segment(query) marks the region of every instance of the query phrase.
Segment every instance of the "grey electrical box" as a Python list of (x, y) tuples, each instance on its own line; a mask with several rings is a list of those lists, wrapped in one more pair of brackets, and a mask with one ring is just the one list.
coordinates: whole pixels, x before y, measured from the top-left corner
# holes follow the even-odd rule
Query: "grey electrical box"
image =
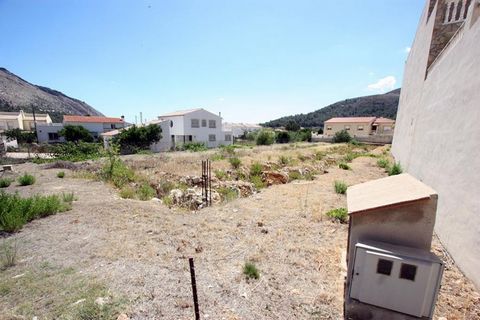
[(400, 246), (379, 242), (369, 241), (355, 244), (352, 280), (349, 294), (350, 298), (368, 304), (417, 317), (432, 317), (437, 295), (439, 290), (443, 271), (443, 262), (431, 252), (415, 248)]

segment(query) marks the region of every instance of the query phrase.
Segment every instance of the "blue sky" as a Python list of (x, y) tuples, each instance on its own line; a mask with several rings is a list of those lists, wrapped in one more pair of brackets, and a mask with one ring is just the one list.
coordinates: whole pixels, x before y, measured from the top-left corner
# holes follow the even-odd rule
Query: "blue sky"
[(84, 101), (110, 117), (124, 115), (131, 121), (141, 111), (148, 120), (163, 113), (180, 109), (202, 107), (214, 112), (221, 112), (227, 122), (260, 122), (286, 115), (309, 112), (346, 98), (384, 92), (401, 85), (404, 64), (425, 2), (420, 0), (214, 0), (165, 0), (161, 1), (121, 0), (30, 0), (0, 0), (0, 65), (33, 83), (47, 86)]

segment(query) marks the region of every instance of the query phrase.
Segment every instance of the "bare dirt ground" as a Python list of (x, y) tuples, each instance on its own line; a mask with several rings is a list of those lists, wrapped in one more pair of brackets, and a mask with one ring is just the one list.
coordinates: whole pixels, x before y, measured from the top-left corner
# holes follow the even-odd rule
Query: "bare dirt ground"
[[(102, 182), (74, 178), (68, 169), (64, 179), (56, 178), (57, 169), (44, 170), (41, 165), (25, 164), (15, 166), (16, 172), (33, 172), (37, 177), (37, 183), (28, 187), (9, 186), (8, 192), (18, 191), (23, 195), (74, 192), (77, 198), (73, 205), (73, 210), (31, 222), (10, 238), (18, 241), (18, 265), (0, 272), (0, 298), (0, 314), (4, 316), (23, 316), (27, 318), (50, 319), (75, 305), (93, 282), (106, 286), (109, 295), (123, 299), (122, 310), (132, 319), (193, 319), (188, 256), (195, 259), (201, 314), (203, 319), (342, 319), (343, 288), (342, 253), (346, 248), (347, 225), (333, 222), (323, 214), (331, 208), (346, 207), (346, 196), (334, 193), (333, 186), (334, 180), (342, 180), (351, 185), (386, 176), (384, 170), (377, 167), (375, 158), (360, 157), (351, 162), (352, 171), (332, 167), (312, 181), (296, 181), (283, 185), (274, 185), (248, 198), (242, 198), (194, 212), (180, 209), (170, 209), (159, 202), (121, 199), (112, 187)], [(464, 277), (445, 253), (440, 243), (435, 239), (433, 248), (447, 263), (434, 319), (480, 319), (480, 297), (470, 281)], [(163, 164), (159, 171), (173, 171), (177, 174), (199, 174), (200, 167), (180, 165), (201, 158), (201, 154), (180, 153), (164, 155), (126, 157), (127, 162), (141, 164), (156, 156)], [(242, 161), (267, 160), (282, 152), (311, 153), (311, 148), (284, 150), (265, 149), (241, 150)], [(246, 280), (241, 270), (246, 261), (253, 261), (260, 271), (259, 280)], [(33, 276), (45, 269), (58, 270), (41, 274), (49, 280)], [(220, 161), (218, 166), (227, 166)]]

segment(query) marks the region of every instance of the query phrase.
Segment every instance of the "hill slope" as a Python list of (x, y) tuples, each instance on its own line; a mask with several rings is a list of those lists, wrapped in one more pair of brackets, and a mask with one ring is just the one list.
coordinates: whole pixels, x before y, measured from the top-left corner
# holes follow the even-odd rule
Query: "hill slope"
[(33, 105), (38, 113), (49, 113), (53, 121), (61, 121), (61, 115), (65, 114), (86, 115), (104, 115), (84, 102), (67, 96), (60, 92), (49, 88), (35, 85), (28, 82), (4, 68), (0, 68), (0, 111), (17, 111), (23, 108), (25, 112), (30, 112)]
[(316, 111), (305, 114), (299, 114), (292, 116), (288, 116), (273, 120), (263, 124), (262, 125), (270, 127), (277, 127), (284, 126), (290, 121), (294, 121), (303, 127), (323, 127), (323, 122), (333, 117), (362, 116), (372, 116), (385, 117), (395, 119), (396, 117), (400, 93), (400, 89), (395, 90), (384, 94), (360, 97), (344, 100), (330, 105)]

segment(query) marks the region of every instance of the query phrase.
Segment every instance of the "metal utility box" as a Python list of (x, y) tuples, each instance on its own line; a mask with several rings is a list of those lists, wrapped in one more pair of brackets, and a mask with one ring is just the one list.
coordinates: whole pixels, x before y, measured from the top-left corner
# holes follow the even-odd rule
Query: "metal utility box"
[(435, 304), (443, 272), (443, 264), (435, 255), (427, 251), (406, 247), (396, 246), (378, 242), (368, 242), (364, 243), (357, 243), (355, 247), (355, 254), (352, 280), (350, 290), (350, 297), (364, 303), (419, 317), (432, 317)]

